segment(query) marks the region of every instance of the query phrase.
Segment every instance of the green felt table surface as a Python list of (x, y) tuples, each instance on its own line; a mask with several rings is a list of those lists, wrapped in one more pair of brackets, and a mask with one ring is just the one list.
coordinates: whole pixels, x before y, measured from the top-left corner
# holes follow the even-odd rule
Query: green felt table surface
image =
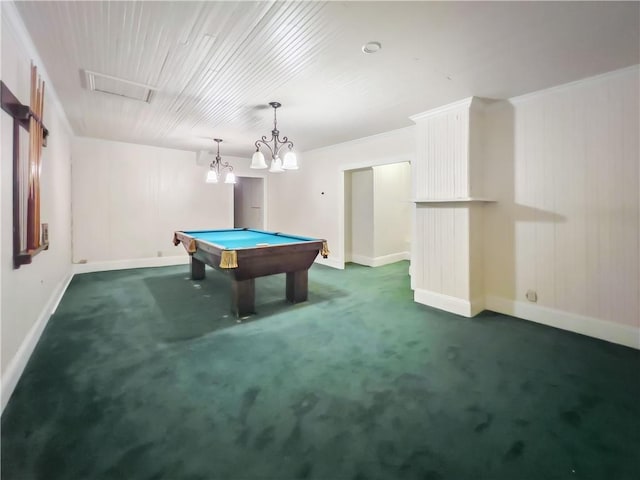
[(289, 234), (248, 229), (227, 229), (223, 230), (214, 230), (184, 231), (184, 233), (193, 237), (196, 239), (204, 241), (229, 249), (251, 248), (260, 246), (271, 245), (278, 245), (296, 243), (311, 241), (317, 241), (317, 239)]

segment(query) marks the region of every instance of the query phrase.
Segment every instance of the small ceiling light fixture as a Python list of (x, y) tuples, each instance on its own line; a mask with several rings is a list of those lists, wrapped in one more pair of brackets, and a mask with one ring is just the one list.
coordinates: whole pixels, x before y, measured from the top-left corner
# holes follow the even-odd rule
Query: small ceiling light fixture
[[(263, 169), (267, 167), (263, 153), (260, 150), (260, 144), (263, 144), (271, 152), (271, 165), (268, 172), (275, 173), (281, 173), (287, 170), (294, 170), (298, 169), (297, 159), (295, 154), (292, 150), (294, 145), (285, 135), (280, 141), (277, 125), (276, 111), (282, 105), (278, 102), (270, 102), (269, 104), (274, 110), (274, 127), (272, 131), (272, 136), (270, 140), (265, 136), (255, 142), (256, 151), (253, 155), (250, 168), (255, 169)], [(282, 161), (279, 155), (281, 148), (287, 144), (289, 150), (285, 155)], [(272, 141), (273, 145), (269, 145)]]
[(378, 52), (382, 47), (381, 43), (376, 41), (371, 41), (362, 46), (362, 49), (363, 53), (368, 54), (372, 54)]
[(227, 162), (222, 162), (219, 152), (219, 145), (224, 140), (215, 138), (213, 139), (217, 144), (217, 154), (215, 158), (211, 163), (209, 169), (207, 173), (206, 182), (209, 183), (218, 183), (220, 176), (221, 170), (229, 170), (226, 175), (224, 183), (231, 184), (236, 184), (235, 174), (233, 172), (233, 167)]

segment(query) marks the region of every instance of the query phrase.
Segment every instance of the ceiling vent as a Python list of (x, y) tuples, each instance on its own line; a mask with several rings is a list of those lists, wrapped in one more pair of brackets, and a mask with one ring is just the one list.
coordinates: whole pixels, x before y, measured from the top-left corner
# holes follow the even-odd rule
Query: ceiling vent
[(92, 91), (100, 92), (126, 98), (149, 103), (154, 93), (157, 89), (154, 87), (130, 81), (107, 75), (85, 70), (87, 88)]

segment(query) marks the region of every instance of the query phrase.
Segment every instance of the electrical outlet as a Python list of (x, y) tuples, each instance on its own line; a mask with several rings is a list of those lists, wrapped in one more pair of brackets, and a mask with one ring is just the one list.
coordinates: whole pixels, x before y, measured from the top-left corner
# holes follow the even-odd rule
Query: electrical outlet
[(537, 302), (537, 292), (533, 290), (528, 290), (526, 293), (526, 298), (531, 302)]

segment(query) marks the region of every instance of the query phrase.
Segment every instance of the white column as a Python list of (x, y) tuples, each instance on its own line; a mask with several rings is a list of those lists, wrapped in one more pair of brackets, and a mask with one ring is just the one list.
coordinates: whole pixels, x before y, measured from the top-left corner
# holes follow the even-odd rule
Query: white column
[(416, 163), (414, 168), (415, 184), (416, 222), (413, 277), (414, 301), (469, 317), (475, 315), (484, 309), (482, 250), (482, 205), (488, 201), (482, 194), (482, 127), (483, 119), (480, 99), (472, 97), (410, 117), (416, 124)]

